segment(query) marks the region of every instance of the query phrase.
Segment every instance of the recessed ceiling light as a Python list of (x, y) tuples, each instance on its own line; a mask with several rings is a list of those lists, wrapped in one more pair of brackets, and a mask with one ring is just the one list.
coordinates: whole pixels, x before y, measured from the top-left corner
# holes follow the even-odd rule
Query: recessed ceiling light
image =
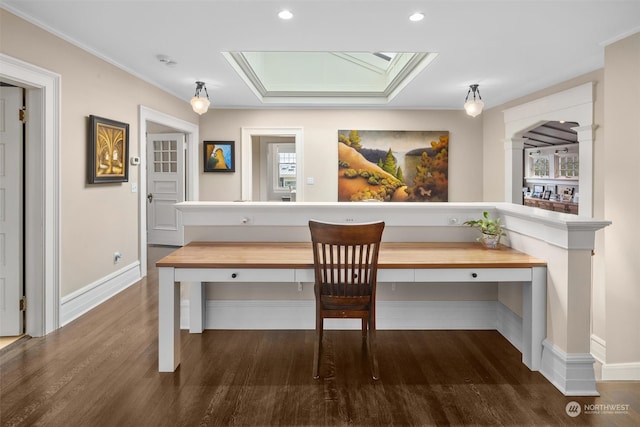
[(293, 18), (293, 14), (291, 11), (287, 10), (283, 10), (279, 12), (278, 15), (279, 18), (284, 20), (288, 20)]
[(411, 14), (409, 18), (409, 20), (413, 22), (417, 22), (423, 20), (424, 18), (424, 13), (420, 12), (416, 12), (412, 14)]

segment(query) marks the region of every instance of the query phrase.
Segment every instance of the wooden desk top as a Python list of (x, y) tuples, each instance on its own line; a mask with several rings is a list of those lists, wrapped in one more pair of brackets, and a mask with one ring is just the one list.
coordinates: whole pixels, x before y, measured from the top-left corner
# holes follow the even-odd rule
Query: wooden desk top
[[(291, 268), (308, 269), (313, 268), (313, 257), (311, 243), (287, 242), (192, 242), (155, 263), (157, 267), (192, 268), (271, 268), (286, 269)], [(497, 249), (486, 249), (479, 243), (431, 243), (413, 242), (405, 243), (383, 242), (381, 246), (378, 263), (378, 269), (460, 268), (526, 268), (546, 266), (546, 262), (502, 245)]]

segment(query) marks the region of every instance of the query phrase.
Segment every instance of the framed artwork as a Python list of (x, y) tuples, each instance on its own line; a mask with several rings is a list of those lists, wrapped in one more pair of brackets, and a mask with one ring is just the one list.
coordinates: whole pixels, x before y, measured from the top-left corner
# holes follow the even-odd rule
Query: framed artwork
[(551, 191), (549, 190), (545, 190), (547, 191), (544, 191), (542, 198), (545, 200), (549, 200), (550, 199)]
[(235, 172), (235, 164), (234, 141), (203, 141), (204, 172)]
[(129, 124), (91, 115), (89, 119), (88, 152), (88, 184), (123, 182), (128, 182), (129, 133)]
[(400, 202), (448, 202), (448, 165), (449, 131), (362, 130), (345, 129), (338, 131), (338, 202), (365, 201)]

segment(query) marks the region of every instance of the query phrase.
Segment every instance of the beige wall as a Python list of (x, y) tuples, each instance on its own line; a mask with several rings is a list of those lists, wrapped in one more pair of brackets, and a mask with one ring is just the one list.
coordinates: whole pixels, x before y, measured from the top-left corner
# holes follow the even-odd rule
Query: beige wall
[(200, 174), (200, 200), (227, 201), (239, 199), (241, 195), (241, 127), (302, 127), (304, 134), (304, 175), (315, 179), (315, 185), (304, 184), (305, 201), (337, 201), (337, 172), (338, 150), (337, 133), (339, 129), (400, 130), (448, 130), (450, 134), (449, 157), (449, 201), (478, 201), (482, 196), (482, 181), (476, 177), (482, 176), (482, 124), (480, 120), (469, 117), (462, 111), (388, 110), (224, 110), (215, 109), (200, 118), (200, 140), (236, 140), (236, 173), (230, 174)]
[[(130, 155), (138, 155), (138, 108), (140, 104), (185, 120), (197, 123), (197, 115), (191, 111), (189, 104), (139, 79), (5, 11), (0, 9), (0, 51), (5, 54), (36, 65), (61, 75), (61, 150), (60, 154), (61, 216), (61, 297), (103, 278), (125, 266), (137, 261), (139, 257), (138, 194), (131, 192), (131, 183), (138, 183), (139, 167), (129, 166), (129, 183), (94, 185), (86, 185), (87, 119), (88, 115), (97, 115), (130, 124)], [(114, 264), (113, 257), (117, 250), (124, 256), (119, 264)]]
[(604, 195), (605, 217), (614, 223), (605, 232), (606, 256), (606, 340), (607, 362), (615, 364), (640, 361), (640, 260), (638, 249), (640, 234), (638, 223), (640, 204), (636, 189), (640, 182), (640, 169), (637, 164), (640, 156), (640, 72), (640, 32), (605, 48), (605, 133), (606, 150), (603, 154), (606, 173), (604, 180)]

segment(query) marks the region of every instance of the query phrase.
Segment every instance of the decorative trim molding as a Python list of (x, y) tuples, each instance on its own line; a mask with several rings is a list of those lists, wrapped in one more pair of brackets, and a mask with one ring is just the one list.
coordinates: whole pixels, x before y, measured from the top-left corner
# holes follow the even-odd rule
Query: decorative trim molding
[(594, 367), (595, 360), (591, 354), (586, 353), (566, 353), (552, 343), (545, 339), (543, 342), (543, 347), (542, 364), (540, 372), (557, 388), (566, 396), (599, 396), (596, 386)]
[(603, 364), (602, 369), (602, 381), (608, 381), (622, 380), (631, 381), (640, 381), (640, 362), (636, 362), (632, 363), (617, 363)]
[(60, 314), (61, 326), (65, 325), (132, 285), (141, 279), (140, 267), (140, 263), (137, 261), (62, 298), (61, 301)]

